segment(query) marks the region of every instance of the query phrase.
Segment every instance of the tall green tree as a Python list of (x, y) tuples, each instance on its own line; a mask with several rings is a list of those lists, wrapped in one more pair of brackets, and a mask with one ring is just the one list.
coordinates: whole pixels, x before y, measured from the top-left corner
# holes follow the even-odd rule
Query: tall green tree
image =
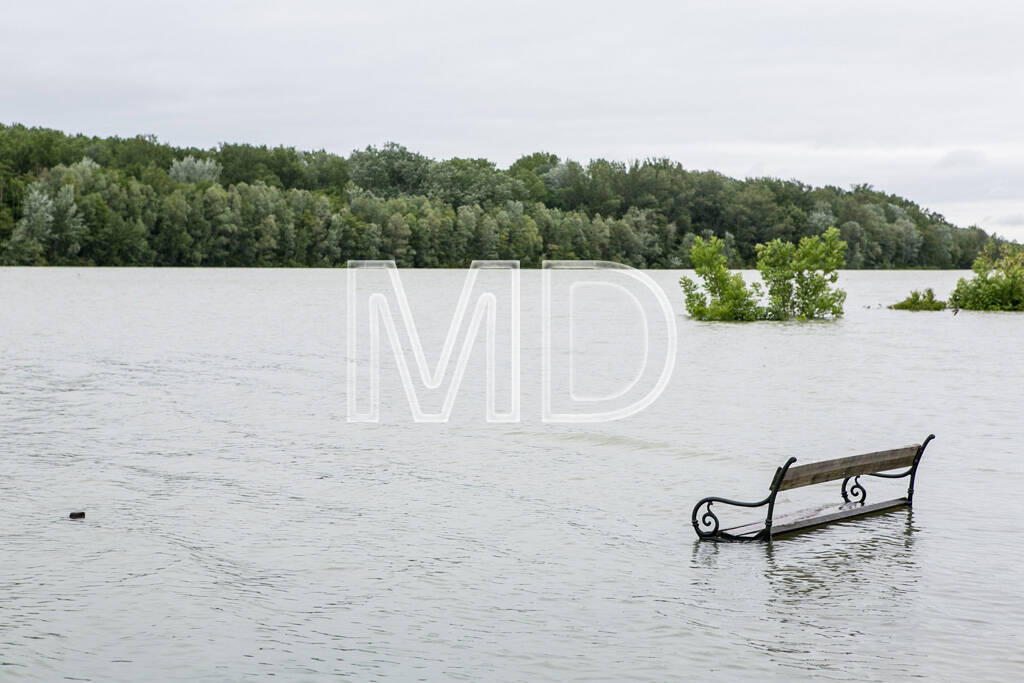
[(4, 250), (4, 262), (8, 265), (45, 265), (46, 244), (51, 238), (54, 215), (54, 204), (42, 187), (35, 185), (29, 188), (25, 201), (23, 214)]

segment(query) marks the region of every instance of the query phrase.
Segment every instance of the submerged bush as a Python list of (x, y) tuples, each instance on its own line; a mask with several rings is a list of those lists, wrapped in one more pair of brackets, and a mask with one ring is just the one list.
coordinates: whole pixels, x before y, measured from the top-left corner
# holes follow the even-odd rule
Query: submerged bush
[(756, 302), (756, 291), (749, 289), (739, 273), (731, 273), (727, 266), (727, 258), (723, 252), (725, 244), (719, 237), (712, 237), (706, 241), (697, 235), (691, 248), (690, 257), (697, 275), (703, 282), (704, 291), (692, 280), (684, 276), (679, 281), (684, 291), (687, 309), (690, 315), (700, 320), (733, 321), (750, 321), (758, 319), (760, 312)]
[(961, 278), (950, 297), (949, 306), (971, 310), (1024, 311), (1024, 248), (1017, 244), (989, 242), (971, 267), (976, 276), (969, 280)]
[[(679, 281), (685, 293), (687, 312), (698, 320), (733, 321), (807, 319), (842, 316), (846, 295), (844, 291), (831, 287), (838, 279), (837, 271), (844, 263), (845, 242), (839, 239), (839, 230), (833, 227), (820, 236), (802, 238), (798, 246), (778, 239), (757, 246), (757, 265), (764, 283), (746, 284), (739, 273), (730, 273), (723, 250), (725, 244), (716, 236), (707, 241), (699, 237), (695, 239), (690, 256), (697, 274), (704, 283), (704, 291), (692, 280), (684, 276)], [(766, 290), (768, 304), (759, 306), (758, 301)]]
[(907, 298), (895, 304), (889, 306), (888, 308), (896, 310), (925, 311), (934, 311), (946, 309), (947, 305), (945, 301), (936, 299), (933, 289), (927, 287), (923, 293), (916, 290), (911, 291)]
[(846, 292), (831, 287), (838, 279), (838, 269), (844, 265), (844, 254), (847, 244), (840, 239), (839, 229), (832, 227), (820, 236), (802, 238), (798, 246), (777, 239), (767, 244), (757, 244), (758, 261), (757, 266), (768, 292), (768, 303), (764, 317), (771, 320), (806, 319), (842, 316)]

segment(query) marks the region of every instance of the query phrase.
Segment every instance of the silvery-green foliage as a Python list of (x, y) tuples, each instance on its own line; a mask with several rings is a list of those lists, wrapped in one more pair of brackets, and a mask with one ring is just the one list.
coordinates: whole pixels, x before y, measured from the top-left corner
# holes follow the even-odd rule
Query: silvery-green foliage
[(39, 182), (30, 185), (25, 198), (23, 216), (18, 223), (9, 240), (4, 251), (4, 263), (11, 265), (32, 265), (43, 263), (44, 243), (49, 239), (54, 220), (54, 204)]
[(548, 187), (557, 188), (561, 188), (567, 186), (571, 181), (572, 169), (564, 162), (555, 166), (542, 175), (542, 179)]
[(71, 261), (79, 252), (88, 233), (88, 229), (78, 209), (75, 199), (75, 187), (69, 184), (61, 185), (53, 192), (52, 178), (37, 181), (29, 187), (25, 200), (23, 217), (15, 229), (4, 251), (4, 262), (14, 265), (34, 265), (39, 264), (62, 265)]
[(89, 157), (87, 156), (82, 158), (82, 160), (77, 163), (72, 165), (70, 168), (75, 169), (81, 174), (86, 177), (90, 175), (95, 171), (101, 168), (99, 164)]
[(41, 184), (37, 182), (31, 185), (25, 199), (23, 218), (19, 223), (16, 232), (20, 231), (28, 237), (42, 241), (49, 237), (54, 217), (54, 203), (45, 191)]
[(211, 159), (197, 159), (190, 155), (180, 159), (173, 161), (169, 170), (169, 175), (176, 181), (186, 183), (210, 182), (214, 183), (218, 182), (222, 169), (222, 165)]
[(70, 185), (63, 185), (57, 192), (53, 202), (53, 222), (51, 230), (51, 246), (52, 256), (51, 263), (58, 263), (79, 253), (88, 231), (76, 204), (74, 187)]
[(900, 217), (893, 223), (891, 228), (896, 246), (895, 259), (899, 265), (913, 265), (916, 261), (923, 239), (920, 233), (912, 222), (907, 217)]
[(836, 218), (832, 212), (828, 203), (823, 201), (817, 201), (815, 207), (808, 217), (808, 225), (813, 229), (816, 234), (824, 232), (827, 228), (836, 225)]

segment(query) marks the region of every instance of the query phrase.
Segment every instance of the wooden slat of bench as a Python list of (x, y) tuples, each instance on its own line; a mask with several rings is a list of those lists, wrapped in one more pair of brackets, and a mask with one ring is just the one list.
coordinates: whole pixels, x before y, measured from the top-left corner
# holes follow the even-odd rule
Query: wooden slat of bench
[[(856, 502), (839, 505), (832, 504), (795, 511), (777, 517), (773, 520), (772, 537), (840, 520), (869, 514), (909, 504), (906, 497), (866, 505)], [(764, 519), (731, 528), (722, 530), (735, 536), (755, 536), (764, 529)]]
[(901, 448), (841, 458), (792, 467), (788, 470), (779, 490), (786, 490), (863, 474), (878, 472), (911, 466), (920, 446), (910, 445)]
[[(798, 510), (780, 515), (776, 514), (773, 521), (773, 525), (793, 523), (799, 520), (824, 514), (828, 511), (833, 511), (837, 509), (837, 505), (834, 502), (823, 506)], [(754, 535), (764, 529), (764, 518), (758, 521), (747, 523), (739, 526), (723, 529), (723, 531), (737, 536)], [(858, 503), (852, 503), (848, 505), (861, 505)]]
[(737, 536), (754, 536), (758, 533), (764, 530), (765, 523), (763, 517), (760, 521), (749, 523), (739, 526), (726, 529), (722, 529), (722, 532)]
[[(803, 517), (773, 523), (772, 537), (828, 523), (908, 505), (908, 499), (905, 497), (866, 505), (858, 503), (849, 503), (836, 507), (832, 505), (832, 513), (820, 514), (829, 508), (817, 509)], [(800, 513), (794, 513), (795, 517)]]

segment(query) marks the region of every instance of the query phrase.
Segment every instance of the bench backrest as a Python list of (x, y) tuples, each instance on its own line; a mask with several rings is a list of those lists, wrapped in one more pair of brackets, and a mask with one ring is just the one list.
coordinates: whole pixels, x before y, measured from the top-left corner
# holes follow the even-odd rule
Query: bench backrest
[(791, 467), (785, 476), (778, 490), (786, 490), (854, 476), (912, 466), (921, 445), (916, 444), (895, 449), (835, 459)]

